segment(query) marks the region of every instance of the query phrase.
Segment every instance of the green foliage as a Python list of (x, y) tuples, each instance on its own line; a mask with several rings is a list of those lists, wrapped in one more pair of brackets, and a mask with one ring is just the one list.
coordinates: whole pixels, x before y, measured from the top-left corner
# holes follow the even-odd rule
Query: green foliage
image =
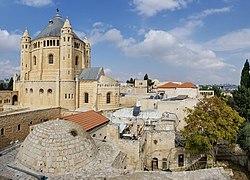
[(147, 73), (146, 75), (145, 73), (144, 80), (148, 80), (149, 79)]
[(241, 74), (241, 78), (240, 85), (246, 87), (246, 88), (250, 88), (250, 80), (249, 69), (250, 71), (249, 67), (249, 63), (247, 59), (242, 70)]
[(250, 123), (247, 123), (245, 127), (240, 130), (238, 137), (238, 142), (242, 149), (248, 151), (246, 152), (250, 152)]
[(249, 123), (250, 119), (250, 89), (245, 87), (246, 86), (240, 86), (237, 88), (239, 89), (232, 92), (234, 100), (233, 107), (235, 110), (239, 112), (240, 116), (244, 117)]
[(213, 85), (215, 86), (212, 86), (212, 90), (214, 91), (214, 95), (218, 97), (222, 97), (223, 95), (221, 89), (217, 86)]
[(7, 86), (8, 91), (9, 90), (13, 90), (13, 79), (12, 76)]
[(13, 90), (13, 78), (11, 78), (8, 83), (0, 83), (0, 90)]
[(130, 80), (127, 80), (126, 83), (136, 84), (135, 83), (135, 78), (134, 80), (131, 76)]
[(213, 157), (216, 152), (217, 143), (221, 140), (227, 141), (231, 144), (235, 142), (235, 138), (237, 133), (245, 120), (244, 118), (240, 117), (238, 113), (230, 107), (222, 100), (215, 96), (210, 98), (206, 98), (202, 100), (196, 105), (194, 109), (187, 109), (187, 116), (185, 120), (187, 124), (181, 134), (186, 138), (185, 148), (191, 153), (195, 153), (195, 154), (199, 153), (203, 154), (204, 153), (210, 153)]

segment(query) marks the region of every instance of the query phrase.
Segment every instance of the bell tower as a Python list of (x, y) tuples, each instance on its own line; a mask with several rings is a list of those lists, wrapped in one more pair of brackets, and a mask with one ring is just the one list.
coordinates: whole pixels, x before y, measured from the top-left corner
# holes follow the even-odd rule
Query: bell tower
[(61, 29), (60, 48), (60, 79), (63, 80), (74, 80), (74, 74), (73, 49), (73, 33), (72, 28), (69, 21), (68, 17), (67, 17), (62, 28)]
[(20, 65), (20, 69), (21, 75), (20, 79), (23, 80), (28, 80), (29, 78), (29, 73), (31, 66), (30, 51), (31, 45), (30, 47), (31, 42), (31, 38), (27, 29), (27, 27), (21, 39), (21, 48)]

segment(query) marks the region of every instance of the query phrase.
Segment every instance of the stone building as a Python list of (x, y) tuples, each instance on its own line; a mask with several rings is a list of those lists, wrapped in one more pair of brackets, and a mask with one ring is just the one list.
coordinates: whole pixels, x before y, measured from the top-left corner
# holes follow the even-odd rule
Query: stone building
[(121, 109), (113, 113), (110, 118), (110, 122), (107, 128), (107, 139), (111, 141), (115, 144), (126, 153), (128, 158), (127, 163), (127, 168), (134, 170), (141, 170), (145, 169), (150, 170), (176, 170), (186, 168), (192, 164), (195, 159), (188, 154), (184, 149), (184, 148), (176, 144), (176, 129), (175, 127), (178, 122), (177, 116), (175, 114), (167, 112), (162, 113), (162, 112), (155, 110), (142, 110), (138, 107), (133, 108), (127, 108)]
[(14, 77), (13, 89), (18, 92), (18, 104), (21, 105), (35, 108), (46, 107), (59, 106), (64, 108), (73, 110), (85, 106), (91, 109), (100, 108), (114, 108), (119, 106), (119, 84), (111, 78), (106, 77), (102, 68), (97, 68), (91, 67), (90, 50), (91, 52), (90, 44), (86, 38), (83, 40), (78, 37), (74, 32), (68, 18), (64, 21), (57, 11), (56, 15), (51, 21), (50, 19), (48, 25), (32, 40), (27, 29), (25, 31), (21, 39), (20, 75)]

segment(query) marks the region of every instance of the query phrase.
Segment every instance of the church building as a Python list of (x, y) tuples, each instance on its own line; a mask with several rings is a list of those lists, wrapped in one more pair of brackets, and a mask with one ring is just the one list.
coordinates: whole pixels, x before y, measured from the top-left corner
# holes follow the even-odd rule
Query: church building
[(31, 108), (38, 108), (59, 106), (67, 109), (74, 110), (80, 108), (100, 110), (111, 109), (119, 107), (119, 83), (110, 77), (105, 76), (103, 68), (99, 67), (91, 67), (91, 60), (90, 56), (91, 48), (86, 36), (82, 41), (74, 32), (68, 18), (64, 21), (57, 11), (56, 15), (51, 21), (50, 19), (48, 25), (33, 39), (31, 38), (27, 29), (25, 31), (21, 39), (20, 72), (20, 76), (15, 75), (14, 79), (13, 90), (18, 92), (18, 105), (27, 106)]

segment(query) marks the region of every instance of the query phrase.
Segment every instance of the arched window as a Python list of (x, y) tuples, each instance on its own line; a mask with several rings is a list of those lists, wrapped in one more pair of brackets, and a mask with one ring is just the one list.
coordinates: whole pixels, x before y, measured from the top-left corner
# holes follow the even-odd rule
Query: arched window
[(84, 102), (87, 103), (89, 102), (89, 95), (90, 94), (86, 93), (84, 95)]
[(109, 91), (106, 96), (106, 103), (109, 104), (110, 104), (111, 100), (111, 93)]
[(53, 64), (53, 55), (51, 53), (49, 56), (49, 64)]
[(36, 65), (36, 56), (33, 56), (33, 64)]
[(77, 55), (75, 58), (75, 65), (77, 66), (78, 65), (78, 61), (79, 57)]
[(48, 89), (47, 93), (50, 94), (52, 94), (52, 89)]
[(39, 94), (43, 94), (44, 92), (44, 90), (43, 89), (39, 89)]
[(33, 89), (31, 87), (30, 89), (30, 93), (33, 93)]

